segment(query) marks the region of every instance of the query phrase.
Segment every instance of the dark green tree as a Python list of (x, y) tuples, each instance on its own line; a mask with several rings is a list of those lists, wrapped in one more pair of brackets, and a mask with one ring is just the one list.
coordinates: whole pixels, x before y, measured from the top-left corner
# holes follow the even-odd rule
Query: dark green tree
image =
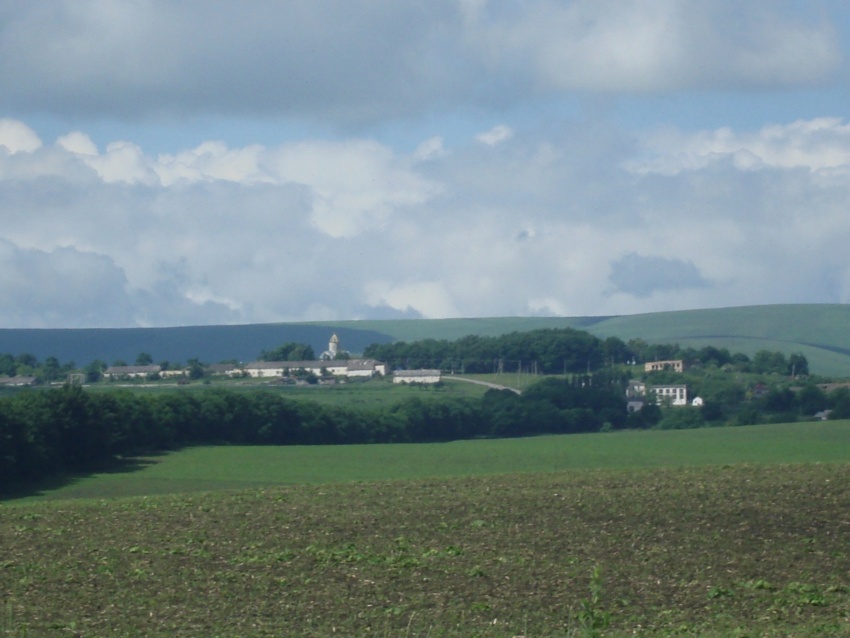
[(788, 374), (793, 377), (802, 376), (807, 376), (809, 373), (809, 367), (807, 359), (803, 354), (799, 353), (791, 354), (788, 361)]
[(88, 383), (95, 383), (101, 380), (103, 376), (103, 373), (107, 367), (106, 363), (100, 360), (94, 360), (86, 366), (84, 371), (87, 384)]
[(196, 358), (190, 358), (187, 363), (188, 374), (189, 378), (194, 380), (201, 379), (204, 375), (204, 367), (202, 363)]
[(314, 351), (310, 345), (292, 342), (288, 342), (270, 351), (262, 351), (259, 358), (262, 361), (311, 361), (316, 359)]

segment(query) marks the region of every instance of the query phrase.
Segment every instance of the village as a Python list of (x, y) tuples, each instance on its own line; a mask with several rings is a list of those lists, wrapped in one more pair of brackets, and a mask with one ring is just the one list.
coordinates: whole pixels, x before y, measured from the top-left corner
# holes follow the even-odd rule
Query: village
[[(365, 380), (377, 377), (387, 377), (391, 374), (393, 383), (435, 384), (441, 382), (442, 374), (439, 369), (389, 370), (386, 363), (371, 359), (349, 358), (349, 354), (341, 349), (339, 337), (334, 333), (330, 338), (327, 350), (316, 360), (266, 361), (258, 360), (244, 364), (230, 363), (202, 366), (202, 373), (214, 377), (265, 379), (304, 385), (309, 384), (309, 380), (321, 384), (332, 384), (348, 380)], [(165, 369), (160, 365), (108, 366), (103, 374), (103, 380), (110, 381), (176, 379), (188, 379), (191, 375), (191, 368)]]

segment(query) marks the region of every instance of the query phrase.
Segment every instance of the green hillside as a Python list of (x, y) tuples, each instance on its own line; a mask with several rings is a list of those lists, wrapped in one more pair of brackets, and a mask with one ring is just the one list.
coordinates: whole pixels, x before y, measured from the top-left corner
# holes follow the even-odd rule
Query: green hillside
[(0, 351), (15, 354), (29, 352), (42, 359), (51, 356), (83, 365), (95, 359), (112, 362), (119, 358), (132, 362), (139, 352), (148, 352), (156, 360), (183, 361), (195, 357), (209, 363), (232, 359), (247, 361), (254, 359), (263, 349), (271, 349), (289, 341), (309, 343), (317, 353), (325, 350), (330, 333), (338, 333), (344, 348), (356, 353), (373, 343), (416, 340), (428, 338), (452, 340), (471, 334), (491, 336), (537, 329), (570, 327), (587, 331), (602, 338), (615, 336), (625, 340), (640, 338), (649, 342), (676, 343), (697, 348), (710, 345), (752, 355), (762, 349), (805, 354), (814, 374), (850, 378), (850, 305), (802, 304), (761, 306), (664, 312), (610, 317), (505, 317), (499, 318), (380, 320), (159, 328), (52, 330), (0, 329)]
[(455, 339), (470, 334), (492, 336), (517, 331), (568, 327), (585, 330), (601, 338), (615, 336), (625, 340), (640, 338), (648, 342), (675, 343), (696, 348), (711, 345), (750, 355), (764, 349), (778, 351), (788, 354), (799, 352), (807, 356), (812, 373), (850, 378), (850, 305), (824, 304), (758, 306), (663, 312), (610, 317), (449, 319), (445, 320), (401, 320), (346, 322), (325, 325), (367, 329), (387, 335), (394, 340), (410, 341), (424, 338)]

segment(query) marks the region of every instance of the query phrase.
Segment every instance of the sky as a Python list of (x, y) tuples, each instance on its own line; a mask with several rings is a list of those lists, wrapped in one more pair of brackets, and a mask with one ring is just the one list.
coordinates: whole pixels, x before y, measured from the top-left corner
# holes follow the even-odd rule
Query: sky
[(39, 0), (0, 0), (0, 328), (70, 328), (231, 324), (327, 320), (512, 316), (596, 316), (775, 303), (850, 303), (850, 4), (843, 0), (379, 0)]

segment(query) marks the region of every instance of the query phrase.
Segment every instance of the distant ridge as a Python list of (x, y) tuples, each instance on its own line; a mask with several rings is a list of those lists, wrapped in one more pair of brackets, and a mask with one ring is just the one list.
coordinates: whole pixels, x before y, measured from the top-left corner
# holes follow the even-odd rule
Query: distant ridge
[[(214, 363), (226, 360), (246, 361), (256, 359), (263, 350), (270, 350), (287, 342), (308, 343), (318, 354), (326, 350), (333, 329), (313, 324), (269, 324), (151, 328), (84, 329), (0, 329), (0, 353), (20, 354), (25, 352), (33, 354), (41, 360), (49, 356), (55, 356), (62, 362), (74, 361), (78, 365), (84, 365), (96, 359), (111, 363), (120, 359), (131, 364), (141, 352), (149, 353), (155, 362), (167, 361), (184, 363), (191, 358), (197, 358), (206, 363)], [(336, 331), (344, 349), (359, 352), (372, 343), (386, 343), (393, 339), (389, 336), (369, 330), (358, 330), (339, 326)]]
[(337, 333), (343, 348), (357, 354), (370, 344), (431, 338), (453, 340), (471, 334), (489, 336), (547, 328), (571, 328), (585, 330), (601, 338), (615, 336), (625, 340), (640, 338), (648, 342), (675, 343), (696, 348), (711, 345), (751, 355), (762, 349), (805, 354), (813, 373), (829, 376), (850, 377), (850, 304), (799, 304), (752, 306), (597, 317), (504, 317), (498, 318), (371, 320), (161, 328), (94, 329), (0, 329), (0, 352), (15, 354), (29, 352), (42, 359), (49, 356), (83, 365), (97, 358), (110, 363), (120, 358), (131, 363), (140, 352), (147, 352), (157, 363), (164, 360), (184, 362), (194, 356), (207, 363), (231, 359), (246, 361), (256, 358), (262, 350), (268, 350), (290, 341), (310, 344), (317, 353), (325, 350), (331, 333)]

